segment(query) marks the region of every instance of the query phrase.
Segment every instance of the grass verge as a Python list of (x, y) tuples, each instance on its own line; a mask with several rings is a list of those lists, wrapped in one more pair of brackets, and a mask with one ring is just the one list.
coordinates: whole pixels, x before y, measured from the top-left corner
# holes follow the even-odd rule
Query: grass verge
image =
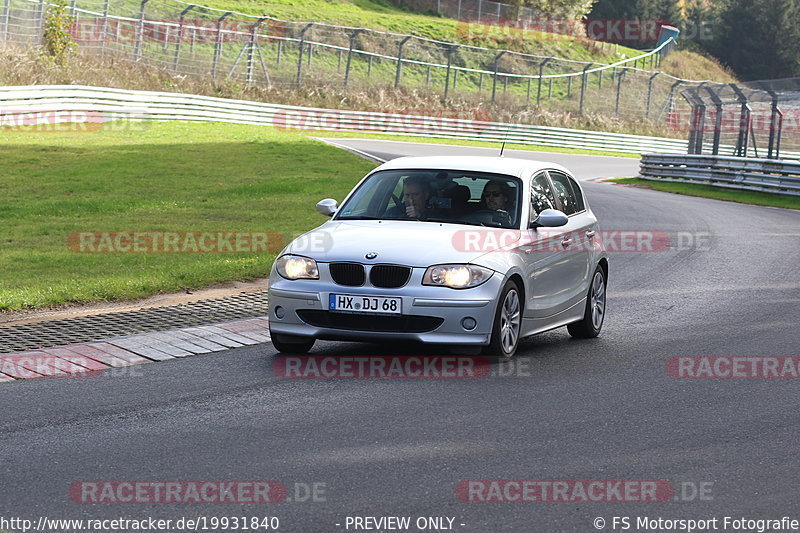
[(638, 178), (618, 178), (605, 181), (648, 188), (660, 191), (699, 197), (709, 198), (740, 203), (794, 209), (800, 209), (800, 198), (790, 196), (754, 191), (735, 190), (699, 184), (655, 181)]
[(266, 275), (281, 244), (273, 242), (253, 253), (79, 253), (68, 247), (68, 238), (76, 232), (267, 232), (286, 240), (325, 221), (314, 211), (314, 203), (325, 196), (341, 199), (373, 165), (362, 158), (298, 134), (263, 127), (210, 123), (152, 122), (133, 130), (108, 127), (100, 131), (30, 132), (0, 131), (0, 165), (5, 169), (0, 178), (0, 310), (18, 310), (80, 302), (131, 299), (229, 280), (246, 280)]

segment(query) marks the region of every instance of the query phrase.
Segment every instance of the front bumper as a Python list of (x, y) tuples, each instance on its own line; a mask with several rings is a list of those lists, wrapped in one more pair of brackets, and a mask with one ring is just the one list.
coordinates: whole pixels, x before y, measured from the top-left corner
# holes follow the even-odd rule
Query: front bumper
[[(339, 285), (332, 281), (327, 271), (327, 265), (320, 264), (320, 280), (286, 280), (273, 271), (270, 278), (269, 299), (269, 315), (270, 333), (307, 337), (327, 340), (380, 341), (416, 341), (433, 344), (485, 345), (489, 343), (496, 307), (496, 301), (505, 280), (503, 276), (496, 273), (485, 283), (472, 289), (456, 290), (444, 287), (422, 286), (422, 278), (425, 268), (414, 268), (408, 282), (404, 287), (388, 289), (367, 285), (356, 287)], [(332, 312), (327, 309), (330, 293), (363, 296), (401, 297), (402, 301), (402, 316), (375, 315)], [(474, 318), (476, 325), (470, 331), (461, 322), (468, 317)]]

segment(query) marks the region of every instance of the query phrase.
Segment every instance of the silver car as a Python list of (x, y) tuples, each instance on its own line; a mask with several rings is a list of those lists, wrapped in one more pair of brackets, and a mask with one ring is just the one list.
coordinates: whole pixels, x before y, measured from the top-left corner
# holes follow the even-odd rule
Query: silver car
[(288, 353), (306, 353), (317, 340), (386, 341), (411, 340), (440, 345), (481, 347), (485, 354), (508, 357), (514, 354), (521, 338), (565, 325), (573, 337), (589, 338), (599, 335), (605, 315), (608, 258), (597, 238), (598, 224), (579, 184), (564, 167), (550, 163), (499, 157), (413, 157), (391, 160), (372, 171), (347, 195), (340, 208), (334, 199), (320, 200), (316, 210), (332, 219), (291, 242), (276, 259), (269, 278), (269, 327), (275, 349)]

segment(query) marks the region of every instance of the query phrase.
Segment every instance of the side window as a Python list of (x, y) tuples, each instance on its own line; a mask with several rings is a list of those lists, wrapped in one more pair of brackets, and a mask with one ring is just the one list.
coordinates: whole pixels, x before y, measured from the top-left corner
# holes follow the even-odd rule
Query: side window
[(532, 216), (536, 216), (546, 209), (554, 209), (556, 204), (554, 196), (549, 184), (545, 173), (541, 172), (532, 179), (531, 184), (531, 202)]
[(569, 181), (572, 187), (572, 189), (575, 195), (577, 207), (578, 212), (584, 211), (586, 209), (584, 199), (580, 187), (574, 179), (570, 178), (569, 177)]
[(572, 181), (566, 174), (556, 171), (548, 171), (556, 191), (557, 196), (563, 209), (565, 214), (571, 215), (583, 210), (583, 202), (578, 200)]

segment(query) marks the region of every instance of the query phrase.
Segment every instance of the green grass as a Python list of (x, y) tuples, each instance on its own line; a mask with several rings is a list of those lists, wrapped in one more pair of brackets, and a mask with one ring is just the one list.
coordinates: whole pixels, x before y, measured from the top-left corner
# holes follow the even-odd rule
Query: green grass
[(699, 197), (709, 198), (740, 203), (794, 209), (800, 209), (800, 197), (795, 197), (784, 195), (754, 191), (735, 190), (699, 184), (671, 182), (663, 182), (633, 178), (618, 178), (605, 181), (649, 188), (660, 191)]
[(326, 220), (315, 212), (314, 203), (325, 196), (341, 199), (374, 164), (351, 154), (300, 135), (258, 126), (167, 122), (152, 122), (142, 131), (50, 132), (0, 131), (0, 163), (4, 170), (0, 177), (0, 309), (15, 310), (79, 302), (128, 299), (206, 285), (220, 281), (250, 279), (267, 275), (275, 253), (76, 253), (67, 246), (72, 232), (109, 231), (211, 231), (276, 232), (289, 238)]
[[(315, 131), (307, 135), (323, 138), (359, 138), (420, 143), (497, 148), (499, 154), (501, 143), (481, 141), (475, 141), (454, 139), (378, 134), (373, 134), (354, 132)], [(641, 155), (632, 153), (609, 151), (601, 151), (556, 147), (541, 145), (506, 143), (506, 150), (524, 150), (538, 152), (544, 152), (622, 157), (639, 159)]]

